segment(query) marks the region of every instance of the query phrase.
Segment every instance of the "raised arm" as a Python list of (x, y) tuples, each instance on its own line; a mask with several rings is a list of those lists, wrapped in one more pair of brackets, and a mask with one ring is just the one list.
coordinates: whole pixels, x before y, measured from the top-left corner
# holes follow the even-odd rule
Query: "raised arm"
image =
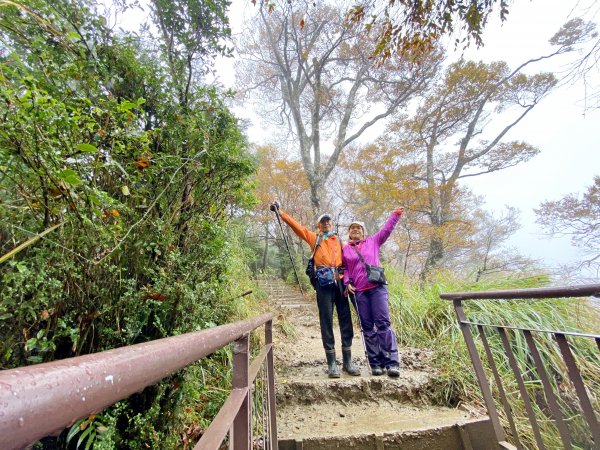
[(389, 218), (380, 230), (372, 236), (379, 247), (384, 244), (389, 237), (396, 225), (399, 221), (401, 217), (403, 212), (403, 208), (398, 208), (391, 213)]
[(316, 233), (310, 230), (306, 227), (301, 225), (294, 219), (289, 215), (280, 210), (279, 211), (280, 217), (284, 222), (290, 226), (296, 235), (308, 243), (312, 250), (316, 242)]

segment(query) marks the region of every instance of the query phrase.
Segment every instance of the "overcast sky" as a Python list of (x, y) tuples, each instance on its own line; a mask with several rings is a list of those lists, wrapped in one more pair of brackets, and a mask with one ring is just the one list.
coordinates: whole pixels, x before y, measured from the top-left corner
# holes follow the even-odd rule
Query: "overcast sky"
[[(523, 140), (539, 148), (542, 152), (527, 163), (492, 174), (464, 179), (474, 192), (486, 198), (485, 209), (500, 210), (506, 205), (515, 206), (521, 211), (522, 230), (518, 231), (509, 244), (519, 249), (521, 253), (543, 262), (544, 267), (552, 268), (580, 260), (581, 256), (566, 238), (547, 238), (536, 224), (533, 210), (546, 200), (557, 200), (569, 193), (583, 193), (592, 182), (594, 175), (600, 175), (600, 111), (584, 111), (585, 90), (580, 82), (573, 86), (563, 86), (557, 89), (529, 114), (522, 122), (512, 129), (506, 139), (511, 140)], [(510, 7), (509, 19), (502, 24), (497, 19), (489, 23), (484, 34), (485, 47), (479, 49), (471, 48), (464, 53), (465, 58), (484, 61), (505, 60), (513, 69), (526, 60), (552, 52), (548, 41), (568, 19), (578, 16), (588, 20), (598, 21), (589, 12), (582, 13), (587, 1), (575, 0), (516, 0)], [(255, 8), (246, 0), (235, 0), (230, 15), (234, 33), (238, 31), (243, 13), (253, 12)], [(567, 60), (563, 58), (531, 68), (536, 72), (544, 70), (556, 72), (564, 71)], [(268, 138), (255, 118), (249, 135), (252, 140), (260, 142)], [(231, 64), (221, 64), (222, 81), (230, 87), (234, 82)], [(595, 78), (596, 87), (600, 85), (600, 77), (596, 71)], [(251, 117), (245, 110), (237, 110), (242, 116)], [(578, 3), (580, 10), (573, 10)]]
[[(544, 200), (557, 200), (570, 193), (583, 193), (592, 182), (594, 175), (600, 175), (600, 111), (585, 110), (585, 91), (582, 83), (560, 87), (552, 93), (519, 124), (511, 131), (508, 139), (522, 139), (539, 148), (542, 152), (530, 161), (509, 169), (469, 180), (469, 184), (475, 192), (485, 195), (487, 209), (497, 209), (506, 204), (518, 207), (521, 212), (522, 230), (513, 237), (512, 244), (520, 249), (522, 253), (543, 261), (551, 267), (582, 259), (576, 248), (569, 246), (569, 239), (550, 239), (543, 236), (542, 231), (535, 223), (533, 208), (537, 208)], [(580, 16), (587, 20), (598, 21), (589, 11), (573, 11), (574, 5), (580, 2), (580, 7), (584, 7), (586, 2), (569, 0), (518, 0), (511, 5), (508, 20), (503, 24), (491, 23), (484, 36), (485, 49), (469, 50), (465, 56), (472, 59), (493, 60), (505, 60), (512, 68), (529, 58), (547, 53), (551, 48), (547, 41), (569, 18)], [(539, 66), (539, 70), (564, 71), (567, 59), (558, 60)], [(591, 82), (600, 90), (600, 77), (597, 70)]]

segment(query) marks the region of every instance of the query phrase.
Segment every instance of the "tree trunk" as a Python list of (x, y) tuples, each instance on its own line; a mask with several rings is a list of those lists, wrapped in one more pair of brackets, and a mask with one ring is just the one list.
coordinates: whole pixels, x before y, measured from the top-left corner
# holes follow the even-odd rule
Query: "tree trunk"
[(409, 256), (412, 244), (412, 240), (410, 238), (410, 233), (408, 233), (409, 238), (408, 243), (404, 257), (403, 274), (403, 278), (406, 276), (408, 261)]
[(311, 202), (313, 213), (316, 217), (322, 213), (321, 208), (322, 201), (321, 201), (324, 196), (324, 189), (323, 185), (322, 180), (311, 177), (309, 180), (311, 191)]
[(428, 254), (423, 270), (421, 273), (421, 280), (425, 280), (430, 273), (439, 265), (444, 256), (444, 245), (442, 239), (437, 237), (432, 237), (430, 241), (429, 247)]

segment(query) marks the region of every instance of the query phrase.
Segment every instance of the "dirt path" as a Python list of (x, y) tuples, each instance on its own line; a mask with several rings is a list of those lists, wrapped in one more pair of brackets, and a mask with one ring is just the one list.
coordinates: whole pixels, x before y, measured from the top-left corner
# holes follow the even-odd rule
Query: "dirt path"
[[(353, 360), (361, 369), (361, 377), (350, 376), (342, 372), (341, 379), (327, 378), (325, 356), (321, 340), (317, 309), (314, 300), (302, 297), (277, 281), (270, 281), (268, 289), (273, 310), (277, 314), (274, 332), (278, 433), (282, 449), (385, 448), (412, 448), (405, 440), (414, 438), (415, 442), (425, 436), (434, 440), (426, 445), (428, 450), (462, 448), (459, 444), (453, 446), (448, 440), (461, 439), (458, 431), (450, 433), (443, 430), (459, 430), (465, 424), (482, 420), (464, 411), (431, 405), (428, 401), (427, 390), (432, 388), (435, 372), (428, 364), (431, 353), (416, 349), (400, 349), (401, 376), (395, 380), (385, 376), (373, 377), (369, 373), (358, 326), (355, 325), (355, 336), (352, 348)], [(334, 329), (338, 362), (341, 368), (341, 349), (339, 329), (336, 322)], [(424, 448), (422, 442), (413, 448)], [(440, 441), (439, 447), (434, 442)]]

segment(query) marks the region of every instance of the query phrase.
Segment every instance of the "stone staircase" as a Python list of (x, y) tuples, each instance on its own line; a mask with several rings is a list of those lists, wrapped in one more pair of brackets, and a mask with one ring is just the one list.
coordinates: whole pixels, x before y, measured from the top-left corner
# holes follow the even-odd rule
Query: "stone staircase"
[(260, 277), (257, 281), (259, 287), (267, 292), (270, 303), (279, 308), (316, 308), (316, 304), (314, 292), (311, 287), (309, 292), (305, 292), (305, 295), (303, 296), (297, 286), (293, 287), (285, 283), (281, 279), (268, 277)]
[[(400, 349), (402, 375), (395, 380), (386, 376), (374, 377), (369, 374), (359, 329), (355, 325), (355, 336), (352, 347), (353, 359), (363, 372), (359, 378), (344, 374), (338, 379), (327, 378), (325, 359), (321, 341), (317, 309), (314, 300), (304, 298), (296, 289), (288, 287), (278, 280), (261, 280), (261, 286), (270, 294), (270, 303), (276, 313), (274, 338), (275, 354), (278, 440), (280, 450), (331, 450), (349, 449), (372, 450), (483, 450), (500, 448), (493, 442), (493, 432), (489, 418), (477, 412), (432, 405), (428, 398), (428, 391), (434, 389), (435, 373), (428, 363), (431, 352), (415, 349)], [(341, 359), (339, 329), (334, 327), (339, 364)], [(281, 322), (287, 322), (285, 334)]]

